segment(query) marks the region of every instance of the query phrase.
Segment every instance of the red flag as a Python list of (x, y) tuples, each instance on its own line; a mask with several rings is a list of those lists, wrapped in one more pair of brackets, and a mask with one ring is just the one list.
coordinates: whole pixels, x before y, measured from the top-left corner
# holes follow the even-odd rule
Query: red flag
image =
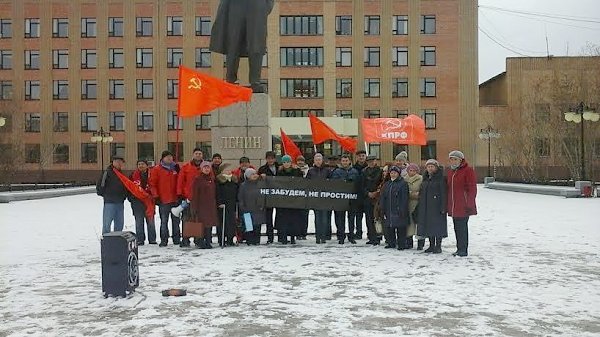
[(179, 82), (178, 117), (190, 117), (209, 113), (214, 109), (227, 106), (238, 102), (251, 100), (252, 90), (248, 88), (229, 83), (185, 67), (179, 65)]
[(145, 207), (145, 213), (147, 218), (154, 218), (155, 210), (155, 206), (154, 201), (151, 195), (149, 194), (139, 185), (130, 180), (118, 170), (113, 167), (113, 171), (117, 176), (129, 192), (143, 203)]
[(391, 142), (400, 144), (417, 145), (427, 145), (425, 127), (425, 123), (419, 116), (412, 114), (403, 119), (395, 118), (389, 118), (361, 119), (361, 125), (363, 137), (366, 142)]
[(333, 139), (340, 143), (341, 147), (347, 151), (354, 153), (356, 150), (357, 144), (357, 140), (353, 138), (349, 137), (340, 136), (329, 126), (322, 121), (317, 117), (309, 113), (313, 142), (315, 145), (320, 144), (327, 140)]
[(292, 162), (296, 162), (297, 157), (302, 155), (301, 151), (293, 141), (293, 140), (289, 138), (281, 128), (280, 127), (281, 138), (284, 151), (284, 153), (288, 155), (292, 158)]

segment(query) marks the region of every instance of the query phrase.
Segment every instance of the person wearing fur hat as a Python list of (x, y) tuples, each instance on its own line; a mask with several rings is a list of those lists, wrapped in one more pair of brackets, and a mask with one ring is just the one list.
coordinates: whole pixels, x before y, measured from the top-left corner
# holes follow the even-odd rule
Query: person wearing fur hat
[(455, 150), (449, 153), (449, 162), (450, 166), (447, 170), (447, 180), (448, 188), (447, 207), (448, 215), (452, 217), (456, 236), (457, 246), (457, 251), (452, 255), (462, 257), (468, 255), (468, 225), (469, 217), (477, 214), (476, 200), (477, 190), (476, 179), (476, 174), (473, 168), (468, 165), (463, 152)]
[(212, 248), (212, 227), (217, 225), (218, 221), (217, 210), (217, 206), (216, 185), (211, 162), (204, 160), (200, 166), (200, 174), (194, 180), (192, 187), (192, 198), (190, 201), (190, 220), (194, 222), (201, 222), (204, 226), (204, 232), (202, 236), (194, 239), (196, 246), (201, 249), (208, 249)]
[(161, 160), (159, 164), (152, 168), (149, 175), (149, 183), (151, 192), (154, 199), (159, 208), (159, 213), (161, 222), (160, 229), (160, 237), (161, 241), (159, 245), (161, 247), (167, 246), (169, 235), (168, 225), (169, 217), (171, 218), (173, 244), (179, 245), (181, 237), (179, 225), (180, 219), (171, 213), (171, 209), (178, 206), (177, 187), (179, 174), (180, 170), (178, 164), (174, 161), (173, 154), (168, 151), (163, 151), (161, 155)]
[[(407, 166), (407, 174), (404, 178), (408, 185), (410, 194), (409, 201), (410, 224), (407, 228), (407, 248), (412, 249), (414, 244), (413, 237), (417, 232), (417, 216), (416, 212), (419, 201), (419, 194), (423, 178), (419, 173), (420, 169), (417, 164), (412, 163)], [(417, 245), (417, 250), (422, 250), (424, 245), (424, 239), (418, 238)]]
[(447, 227), (447, 217), (446, 212), (447, 206), (446, 202), (447, 184), (442, 167), (439, 164), (436, 159), (429, 159), (426, 163), (426, 170), (424, 174), (421, 189), (419, 196), (418, 219), (417, 234), (421, 237), (428, 237), (430, 245), (424, 252), (437, 254), (442, 252), (441, 246), (442, 244), (442, 239), (448, 236)]
[(257, 182), (260, 178), (260, 176), (254, 168), (246, 168), (244, 172), (245, 180), (240, 186), (238, 191), (239, 215), (241, 219), (245, 219), (245, 214), (248, 214), (251, 221), (253, 230), (245, 233), (245, 238), (248, 245), (260, 245), (260, 239), (261, 227), (263, 223), (266, 223), (264, 202), (264, 198), (260, 193), (260, 189)]
[(395, 159), (395, 163), (394, 165), (398, 167), (402, 170), (401, 175), (403, 178), (407, 175), (408, 159), (408, 155), (406, 151), (402, 151), (396, 155)]
[[(303, 224), (303, 209), (277, 208), (275, 219), (275, 227), (277, 230), (279, 241), (283, 244), (296, 244), (296, 237), (301, 235), (301, 231)], [(284, 155), (281, 159), (282, 163), (277, 174), (279, 176), (297, 177), (302, 178), (303, 176), (302, 172), (299, 168), (292, 165), (292, 158), (288, 155)], [(290, 239), (288, 242), (288, 235)]]
[(406, 229), (410, 223), (409, 204), (409, 190), (408, 185), (400, 175), (402, 171), (398, 166), (392, 166), (389, 170), (390, 180), (385, 183), (381, 191), (380, 200), (380, 205), (383, 216), (386, 239), (387, 244), (384, 248), (396, 248), (400, 250), (406, 249)]
[[(221, 173), (217, 175), (217, 202), (219, 206), (219, 223), (217, 226), (217, 232), (219, 245), (234, 246), (233, 239), (235, 235), (236, 221), (236, 210), (238, 190), (239, 186), (237, 177), (233, 175), (227, 164), (220, 165)], [(225, 242), (223, 242), (223, 217), (225, 214)]]

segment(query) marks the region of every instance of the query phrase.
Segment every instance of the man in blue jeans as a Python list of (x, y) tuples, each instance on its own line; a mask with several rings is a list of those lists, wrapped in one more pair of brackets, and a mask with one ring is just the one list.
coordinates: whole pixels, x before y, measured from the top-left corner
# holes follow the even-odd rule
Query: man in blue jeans
[(103, 197), (104, 201), (103, 214), (103, 225), (102, 232), (103, 234), (111, 232), (111, 223), (114, 223), (114, 231), (122, 231), (124, 224), (124, 201), (128, 194), (127, 190), (115, 173), (112, 168), (121, 171), (124, 161), (124, 158), (116, 156), (112, 158), (111, 163), (103, 172), (96, 186), (97, 194)]

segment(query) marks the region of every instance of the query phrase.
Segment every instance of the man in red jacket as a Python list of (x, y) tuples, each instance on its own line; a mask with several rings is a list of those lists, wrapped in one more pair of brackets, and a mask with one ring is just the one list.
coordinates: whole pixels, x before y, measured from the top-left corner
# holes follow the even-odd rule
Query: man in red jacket
[(457, 251), (452, 255), (464, 257), (468, 255), (468, 221), (470, 216), (477, 214), (476, 201), (477, 188), (476, 181), (476, 175), (474, 169), (469, 166), (465, 159), (464, 155), (461, 151), (455, 150), (449, 153), (449, 167), (447, 171), (447, 191), (448, 195), (447, 199), (448, 205), (447, 204), (448, 215), (452, 217), (453, 221), (457, 244)]
[(159, 245), (161, 247), (167, 246), (169, 236), (168, 225), (169, 216), (171, 217), (172, 229), (172, 236), (173, 244), (180, 245), (180, 229), (179, 227), (180, 219), (171, 213), (171, 208), (178, 206), (177, 189), (177, 182), (180, 169), (177, 163), (175, 163), (171, 152), (167, 151), (163, 151), (161, 155), (161, 162), (151, 170), (149, 180), (150, 189), (156, 203), (159, 207), (159, 213), (161, 221), (160, 232), (161, 241)]
[[(192, 187), (194, 179), (200, 174), (200, 166), (203, 161), (203, 151), (199, 148), (195, 148), (193, 151), (193, 156), (191, 161), (184, 164), (181, 168), (177, 183), (177, 191), (178, 201), (187, 200), (192, 200)], [(182, 217), (182, 226), (185, 226), (185, 222), (189, 216), (189, 208), (184, 210)], [(183, 237), (180, 247), (190, 247), (190, 239)], [(198, 242), (195, 238), (194, 243)]]
[[(145, 237), (144, 221), (148, 230), (148, 239), (150, 244), (156, 244), (156, 235), (154, 217), (150, 218), (146, 217), (145, 212), (146, 210), (143, 202), (132, 196), (131, 196), (130, 201), (136, 225), (136, 236), (138, 245), (144, 245)], [(137, 163), (137, 169), (129, 176), (130, 180), (143, 188), (148, 194), (152, 194), (150, 187), (148, 183), (149, 179), (149, 170), (147, 161), (140, 159)]]

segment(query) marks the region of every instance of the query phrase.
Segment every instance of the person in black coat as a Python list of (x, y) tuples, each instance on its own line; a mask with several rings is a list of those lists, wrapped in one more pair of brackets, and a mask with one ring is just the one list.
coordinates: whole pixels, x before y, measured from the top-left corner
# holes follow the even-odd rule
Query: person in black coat
[[(277, 208), (277, 211), (275, 219), (275, 227), (277, 228), (279, 240), (283, 245), (288, 243), (295, 244), (296, 242), (296, 236), (302, 235), (303, 217), (303, 209)], [(277, 176), (297, 177), (302, 179), (303, 173), (299, 168), (292, 166), (292, 161), (290, 155), (284, 155), (282, 158), (282, 165), (279, 169)], [(290, 239), (288, 242), (288, 235)]]
[(385, 248), (398, 248), (398, 250), (402, 250), (406, 249), (406, 229), (410, 222), (410, 217), (408, 204), (409, 202), (409, 191), (408, 184), (400, 176), (402, 171), (398, 166), (393, 166), (389, 169), (390, 179), (383, 186), (380, 197), (380, 205), (384, 220), (384, 226), (386, 234), (386, 240), (387, 244)]
[(239, 212), (240, 220), (245, 221), (248, 217), (252, 223), (250, 227), (253, 230), (246, 231), (246, 225), (244, 222), (244, 236), (248, 245), (260, 245), (260, 235), (262, 223), (266, 223), (264, 207), (265, 202), (264, 198), (260, 193), (260, 189), (258, 185), (259, 176), (254, 168), (247, 168), (244, 173), (245, 179), (244, 183), (241, 184), (238, 192)]
[(442, 169), (437, 161), (433, 159), (429, 159), (426, 163), (426, 171), (423, 177), (419, 199), (418, 215), (419, 219), (418, 236), (428, 237), (430, 244), (429, 248), (424, 251), (427, 253), (442, 253), (441, 249), (442, 239), (448, 236), (447, 225), (447, 202), (446, 204), (447, 183)]
[[(266, 163), (258, 168), (258, 174), (264, 178), (268, 176), (277, 176), (278, 172), (279, 165), (276, 160), (276, 156), (275, 152), (271, 151), (267, 151), (265, 155)], [(267, 244), (271, 244), (274, 240), (274, 236), (273, 215), (274, 208), (265, 208), (266, 229), (268, 238)]]
[[(316, 244), (325, 244), (327, 239), (328, 231), (331, 233), (331, 210), (317, 210), (313, 210), (315, 217), (315, 228)], [(307, 179), (319, 181), (320, 180), (327, 180), (331, 172), (329, 168), (324, 165), (323, 158), (323, 154), (318, 153), (313, 156), (313, 162), (314, 166), (310, 168), (306, 176)]]
[[(238, 188), (239, 188), (238, 179), (228, 168), (221, 166), (223, 172), (217, 175), (217, 203), (219, 206), (219, 222), (217, 225), (217, 232), (219, 245), (234, 246), (233, 239), (235, 235)], [(223, 243), (223, 213), (225, 213), (225, 243)]]
[(363, 193), (364, 201), (364, 210), (366, 217), (366, 221), (368, 241), (366, 244), (379, 245), (380, 239), (376, 232), (375, 225), (374, 208), (377, 195), (377, 191), (383, 179), (383, 171), (377, 164), (375, 156), (369, 156), (367, 159), (368, 166), (363, 170), (362, 175), (360, 193)]
[(125, 187), (117, 175), (114, 173), (113, 168), (121, 172), (121, 170), (125, 160), (121, 157), (112, 157), (112, 163), (104, 170), (97, 183), (96, 186), (97, 195), (102, 196), (104, 201), (103, 212), (103, 223), (102, 232), (103, 234), (111, 232), (111, 223), (114, 223), (114, 231), (122, 231), (124, 224), (124, 201), (129, 194)]
[(362, 192), (363, 178), (363, 174), (364, 170), (368, 165), (367, 160), (367, 156), (366, 151), (360, 150), (355, 153), (357, 160), (353, 166), (359, 174), (359, 176), (355, 183), (357, 191), (359, 191), (358, 195), (358, 199), (351, 201), (352, 211), (352, 215), (354, 219), (355, 225), (355, 232), (353, 236), (355, 240), (362, 239), (363, 232), (363, 228), (362, 224), (363, 220), (363, 214), (367, 212), (364, 210), (365, 205), (364, 205), (366, 197)]

